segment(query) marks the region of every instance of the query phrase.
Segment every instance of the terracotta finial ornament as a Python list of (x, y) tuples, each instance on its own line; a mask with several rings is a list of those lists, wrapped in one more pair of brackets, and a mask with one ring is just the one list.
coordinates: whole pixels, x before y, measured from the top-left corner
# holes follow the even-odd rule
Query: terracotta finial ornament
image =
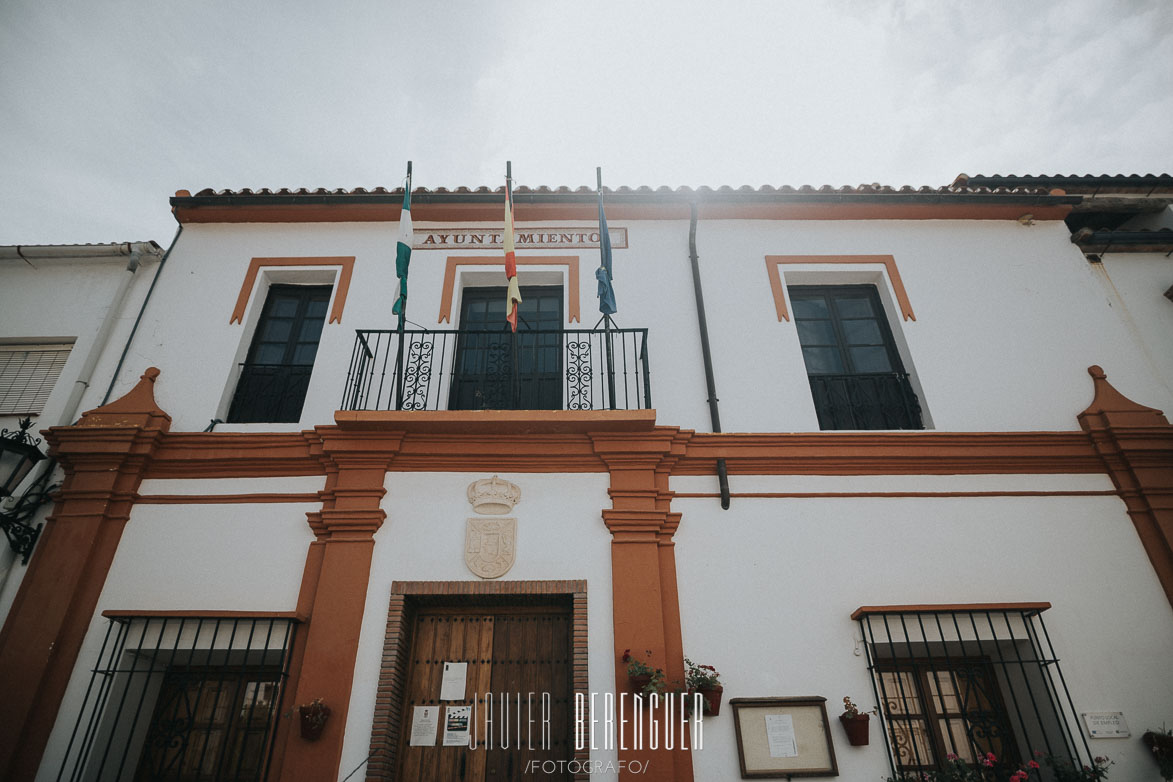
[(1167, 426), (1168, 422), (1160, 410), (1139, 404), (1127, 398), (1110, 384), (1103, 369), (1098, 365), (1093, 365), (1088, 368), (1089, 375), (1093, 378), (1094, 390), (1094, 397), (1090, 405), (1078, 416), (1081, 422), (1092, 416), (1110, 416), (1117, 425), (1144, 426)]
[(125, 424), (136, 425), (129, 419), (138, 417), (159, 418), (164, 419), (161, 428), (165, 430), (169, 429), (171, 417), (159, 407), (154, 397), (154, 384), (161, 372), (158, 368), (150, 367), (144, 373), (134, 388), (123, 396), (105, 405), (85, 412), (76, 425), (81, 426), (111, 426)]

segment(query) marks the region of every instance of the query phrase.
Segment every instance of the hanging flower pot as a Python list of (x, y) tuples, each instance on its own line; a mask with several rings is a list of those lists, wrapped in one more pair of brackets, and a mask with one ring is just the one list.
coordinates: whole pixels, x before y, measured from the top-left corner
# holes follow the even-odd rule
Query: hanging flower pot
[(869, 713), (861, 712), (848, 696), (843, 698), (845, 712), (839, 716), (847, 734), (850, 746), (866, 746), (869, 742)]
[(309, 704), (303, 704), (298, 707), (300, 724), (300, 734), (303, 739), (313, 741), (320, 738), (331, 713), (330, 708), (325, 705), (322, 698), (317, 698)]
[[(663, 693), (665, 688), (665, 677), (662, 669), (652, 667), (649, 663), (631, 655), (630, 649), (624, 651), (621, 660), (626, 666), (626, 672), (636, 692), (640, 694)], [(651, 650), (646, 650), (646, 657), (650, 660), (652, 656)]]
[(704, 715), (715, 716), (719, 715), (723, 697), (723, 686), (719, 685), (707, 688), (701, 688), (695, 691), (700, 693), (704, 701)]
[(853, 717), (845, 714), (839, 717), (845, 729), (851, 746), (865, 746), (869, 744), (869, 714), (862, 714)]

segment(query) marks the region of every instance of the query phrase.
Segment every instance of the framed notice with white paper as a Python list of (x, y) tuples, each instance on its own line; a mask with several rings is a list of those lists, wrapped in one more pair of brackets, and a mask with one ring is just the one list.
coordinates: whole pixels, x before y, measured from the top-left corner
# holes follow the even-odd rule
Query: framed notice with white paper
[(734, 698), (729, 703), (733, 710), (741, 775), (743, 779), (779, 778), (822, 776), (838, 776), (838, 772), (825, 705), (825, 697), (812, 696), (780, 698)]

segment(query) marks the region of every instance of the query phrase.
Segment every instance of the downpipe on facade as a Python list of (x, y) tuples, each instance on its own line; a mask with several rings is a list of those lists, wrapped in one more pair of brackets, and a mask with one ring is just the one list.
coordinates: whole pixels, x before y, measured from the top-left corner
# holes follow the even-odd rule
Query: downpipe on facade
[(100, 405), (105, 405), (109, 400), (115, 383), (118, 377), (147, 307), (149, 303), (165, 264), (183, 231), (183, 224), (180, 223), (170, 245), (164, 253), (139, 310), (134, 324), (127, 338), (117, 364), (111, 375), (108, 387)]
[[(715, 382), (699, 266), (699, 260), (696, 247), (696, 232), (698, 216), (696, 202), (691, 202), (690, 208), (689, 245), (690, 259), (700, 335), (712, 432), (717, 433), (721, 432), (718, 401), (716, 393)], [(722, 509), (728, 509), (730, 505), (730, 491), (725, 458), (718, 458), (716, 464)]]

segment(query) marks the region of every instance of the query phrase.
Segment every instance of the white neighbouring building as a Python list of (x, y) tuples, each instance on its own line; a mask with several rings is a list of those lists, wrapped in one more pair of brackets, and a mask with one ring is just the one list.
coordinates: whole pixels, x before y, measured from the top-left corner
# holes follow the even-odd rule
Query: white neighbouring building
[[(605, 192), (618, 310), (610, 330), (597, 323), (598, 197), (588, 190), (515, 189), (521, 323), (516, 338), (503, 328), (503, 190), (415, 190), (406, 331), (397, 334), (395, 251), (402, 191), (178, 192), (170, 203), (182, 229), (149, 280), (135, 275), (89, 383), (67, 416), (69, 362), (37, 421), (62, 468), (62, 486), (27, 569), (14, 562), (4, 590), (0, 669), (9, 701), (0, 716), (0, 777), (15, 779), (344, 779), (578, 779), (720, 780), (828, 769), (849, 780), (876, 780), (995, 752), (1005, 776), (1039, 752), (1081, 764), (1108, 757), (1112, 782), (1157, 779), (1140, 734), (1173, 721), (1173, 429), (1160, 411), (1173, 411), (1170, 177), (970, 177), (943, 188), (619, 189)], [(650, 747), (647, 723), (618, 749), (605, 728), (579, 749), (573, 740), (575, 694), (605, 693), (631, 705), (625, 650), (663, 670), (669, 692), (685, 678), (684, 657), (721, 671), (723, 706), (703, 721), (703, 748)], [(101, 320), (52, 322), (59, 301), (80, 319), (97, 285), (67, 273), (44, 281), (0, 254), (0, 346), (72, 337), (77, 353)], [(537, 748), (490, 746), (443, 746), (444, 720), (427, 739), (427, 721), (489, 693), (548, 693), (551, 737), (521, 725)], [(837, 717), (844, 695), (874, 714), (867, 746), (851, 746)], [(443, 685), (445, 664), (464, 663), (461, 698)], [(316, 726), (298, 710), (320, 698), (331, 714)], [(794, 752), (764, 726), (794, 725)]]
[[(153, 242), (123, 242), (105, 244), (0, 246), (0, 430), (15, 434), (26, 419), (34, 423), (27, 437), (40, 443), (36, 429), (72, 424), (83, 410), (101, 403), (110, 394), (114, 373), (164, 252)], [(25, 570), (21, 565), (35, 543), (35, 535), (44, 515), (40, 512), (26, 520), (27, 533), (9, 532), (18, 552), (9, 544), (0, 548), (0, 615), (6, 614)], [(11, 511), (16, 498), (50, 488), (59, 475), (48, 460), (41, 460), (15, 489), (13, 500), (0, 501), (0, 511)]]

